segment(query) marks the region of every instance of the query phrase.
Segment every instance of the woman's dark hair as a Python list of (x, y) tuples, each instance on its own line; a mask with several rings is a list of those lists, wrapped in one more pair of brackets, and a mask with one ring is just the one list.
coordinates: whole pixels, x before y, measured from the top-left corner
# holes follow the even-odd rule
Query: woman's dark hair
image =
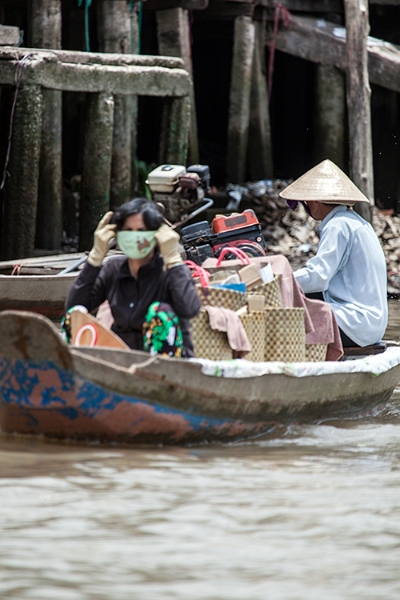
[(115, 210), (112, 220), (117, 226), (117, 230), (121, 230), (127, 217), (140, 213), (142, 214), (144, 224), (148, 230), (156, 230), (163, 224), (164, 220), (162, 214), (157, 205), (143, 197), (139, 197), (134, 199), (133, 199), (122, 205)]

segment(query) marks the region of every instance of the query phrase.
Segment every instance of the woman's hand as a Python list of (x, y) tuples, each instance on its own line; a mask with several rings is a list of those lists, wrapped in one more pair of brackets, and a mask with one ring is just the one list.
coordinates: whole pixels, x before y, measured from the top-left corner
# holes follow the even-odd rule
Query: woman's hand
[(116, 225), (109, 223), (114, 212), (109, 211), (101, 219), (94, 233), (94, 243), (87, 260), (93, 266), (97, 267), (101, 266), (109, 248), (109, 243), (115, 236)]
[(179, 242), (180, 238), (179, 234), (166, 224), (163, 224), (158, 230), (155, 236), (165, 265), (167, 269), (183, 262), (179, 250)]

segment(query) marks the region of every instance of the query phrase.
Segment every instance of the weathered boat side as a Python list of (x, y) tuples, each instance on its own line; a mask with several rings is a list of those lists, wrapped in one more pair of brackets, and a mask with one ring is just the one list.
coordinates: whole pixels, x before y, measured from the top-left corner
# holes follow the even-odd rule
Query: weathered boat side
[(71, 349), (62, 340), (57, 330), (49, 320), (39, 315), (14, 311), (0, 313), (0, 426), (3, 431), (40, 434), (64, 438), (153, 443), (188, 443), (217, 440), (222, 441), (253, 437), (267, 431), (277, 424), (351, 416), (363, 413), (386, 401), (400, 378), (400, 364), (377, 376), (361, 372), (299, 377), (274, 374), (238, 379), (211, 377), (203, 373), (198, 363), (152, 356), (141, 352), (105, 349)]
[(77, 275), (76, 272), (60, 276), (52, 275), (20, 275), (14, 276), (0, 275), (0, 310), (24, 310), (33, 311), (53, 319), (60, 319), (65, 312), (64, 305), (67, 296), (71, 286)]
[[(347, 416), (367, 410), (379, 403), (387, 400), (400, 378), (400, 365), (376, 378), (369, 373), (347, 373), (297, 378), (285, 375), (270, 375), (240, 379), (218, 378), (203, 375), (199, 364), (173, 359), (154, 358), (130, 367), (116, 364), (116, 358), (112, 350), (88, 349), (72, 350), (75, 371), (83, 377), (124, 394), (141, 396), (178, 410), (185, 410), (189, 405), (194, 414), (206, 414), (215, 418), (243, 419), (247, 421), (288, 422), (295, 420), (316, 420), (336, 416)], [(133, 352), (119, 351), (120, 360), (128, 361)], [(145, 360), (145, 353), (136, 352), (136, 360)]]

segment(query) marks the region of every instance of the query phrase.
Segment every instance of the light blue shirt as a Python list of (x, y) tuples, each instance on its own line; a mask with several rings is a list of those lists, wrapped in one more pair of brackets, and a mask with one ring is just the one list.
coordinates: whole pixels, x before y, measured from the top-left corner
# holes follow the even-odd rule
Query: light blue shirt
[(320, 241), (316, 256), (310, 259), (303, 268), (296, 270), (294, 274), (297, 281), (305, 293), (322, 292), (324, 300), (331, 305), (340, 328), (350, 339), (360, 346), (366, 346), (380, 341), (385, 333), (388, 317), (387, 294), (387, 276), (385, 256), (372, 226), (354, 211), (344, 206), (337, 206), (321, 222), (319, 227)]

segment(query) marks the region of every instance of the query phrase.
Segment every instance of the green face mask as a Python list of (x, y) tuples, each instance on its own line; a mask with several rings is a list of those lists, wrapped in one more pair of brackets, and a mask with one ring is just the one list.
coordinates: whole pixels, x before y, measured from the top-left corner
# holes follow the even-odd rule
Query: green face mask
[(116, 236), (118, 245), (121, 251), (131, 259), (138, 259), (145, 258), (154, 248), (157, 242), (155, 238), (156, 231), (118, 231)]

